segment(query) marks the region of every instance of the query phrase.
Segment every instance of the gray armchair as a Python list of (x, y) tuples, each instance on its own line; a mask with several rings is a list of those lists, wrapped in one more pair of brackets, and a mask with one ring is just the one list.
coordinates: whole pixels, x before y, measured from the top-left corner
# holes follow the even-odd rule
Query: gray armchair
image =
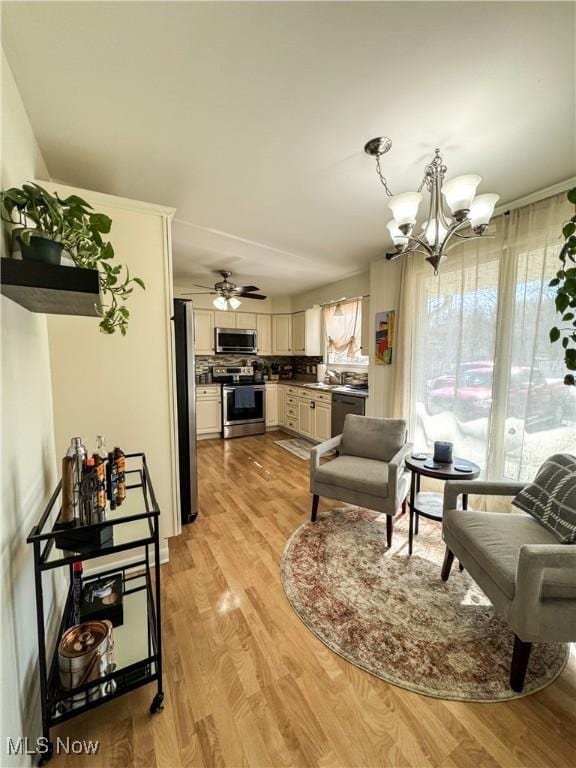
[[(343, 433), (311, 449), (310, 466), (310, 488), (313, 495), (311, 521), (316, 522), (319, 497), (324, 496), (376, 510), (387, 515), (387, 543), (390, 548), (392, 542), (393, 518), (405, 502), (409, 487), (409, 475), (404, 466), (404, 459), (413, 448), (407, 441), (407, 428), (405, 420), (376, 418), (348, 414), (345, 418)], [(340, 455), (334, 460), (320, 465), (320, 457), (332, 450), (338, 450)]]
[(503, 513), (457, 510), (457, 499), (460, 494), (476, 494), (514, 496), (527, 484), (513, 482), (451, 481), (446, 483), (444, 494), (443, 537), (447, 547), (441, 576), (444, 581), (448, 579), (455, 556), (489, 598), (495, 609), (508, 622), (515, 634), (509, 685), (519, 693), (523, 687), (533, 642), (568, 642), (576, 640), (576, 545), (562, 544), (531, 515), (524, 513)]

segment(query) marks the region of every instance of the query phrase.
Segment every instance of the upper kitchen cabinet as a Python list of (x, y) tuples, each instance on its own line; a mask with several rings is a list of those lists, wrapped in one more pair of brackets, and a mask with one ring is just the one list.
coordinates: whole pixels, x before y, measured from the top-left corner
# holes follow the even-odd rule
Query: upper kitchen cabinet
[(235, 315), (236, 323), (235, 327), (241, 329), (247, 329), (252, 330), (257, 329), (257, 315), (254, 313), (240, 312), (236, 312)]
[(306, 312), (299, 312), (292, 315), (292, 353), (296, 355), (305, 355), (306, 339)]
[(280, 355), (292, 355), (292, 315), (288, 314), (278, 314), (272, 316), (272, 353)]
[(214, 318), (214, 328), (235, 328), (236, 324), (235, 313), (227, 311), (216, 310), (213, 312)]
[(272, 355), (272, 320), (271, 315), (259, 314), (256, 317), (257, 343), (258, 354), (263, 355)]
[(321, 307), (314, 307), (305, 311), (305, 326), (304, 333), (305, 337), (304, 348), (304, 354), (307, 356), (321, 356), (324, 354), (323, 343), (322, 318), (322, 311)]
[(214, 343), (215, 313), (210, 310), (195, 309), (194, 314), (195, 340), (195, 354), (200, 355), (214, 355)]

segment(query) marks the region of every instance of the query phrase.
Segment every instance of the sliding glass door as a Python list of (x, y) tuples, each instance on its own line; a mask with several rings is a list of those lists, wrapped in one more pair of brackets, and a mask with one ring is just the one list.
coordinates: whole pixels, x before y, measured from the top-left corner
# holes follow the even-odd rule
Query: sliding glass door
[(454, 443), (456, 453), (480, 464), (485, 478), (531, 479), (542, 461), (554, 452), (576, 452), (576, 388), (565, 386), (560, 345), (550, 345), (548, 333), (555, 321), (554, 291), (547, 286), (558, 269), (559, 236), (563, 220), (570, 215), (570, 206), (559, 196), (500, 218), (493, 241), (464, 244), (441, 266), (438, 278), (419, 267), (414, 278), (415, 319), (412, 346), (411, 377), (413, 437), (418, 450), (430, 449), (435, 440), (446, 439)]

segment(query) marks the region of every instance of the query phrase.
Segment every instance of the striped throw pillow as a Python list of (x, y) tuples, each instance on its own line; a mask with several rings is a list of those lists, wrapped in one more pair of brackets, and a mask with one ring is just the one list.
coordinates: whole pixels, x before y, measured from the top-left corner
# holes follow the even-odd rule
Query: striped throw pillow
[(569, 454), (556, 454), (547, 459), (539, 469), (534, 481), (517, 494), (513, 501), (513, 505), (533, 516), (544, 527), (559, 539), (560, 543), (571, 544), (576, 543), (576, 457)]

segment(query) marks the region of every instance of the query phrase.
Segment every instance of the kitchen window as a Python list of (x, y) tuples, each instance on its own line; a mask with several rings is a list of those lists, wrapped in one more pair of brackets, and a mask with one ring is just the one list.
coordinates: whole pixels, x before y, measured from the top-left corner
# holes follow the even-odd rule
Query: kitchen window
[(367, 367), (369, 363), (369, 355), (362, 355), (361, 344), (362, 312), (362, 299), (345, 300), (325, 306), (323, 312), (326, 349), (325, 360), (329, 366), (358, 367)]

